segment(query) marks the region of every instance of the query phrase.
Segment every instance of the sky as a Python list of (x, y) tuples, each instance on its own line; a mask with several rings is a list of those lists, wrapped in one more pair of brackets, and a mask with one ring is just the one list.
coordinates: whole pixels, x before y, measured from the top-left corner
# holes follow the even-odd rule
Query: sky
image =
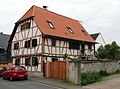
[(2, 32), (10, 35), (12, 32), (15, 24), (14, 23), (18, 21), (20, 17), (22, 17), (27, 10), (34, 5), (41, 7), (45, 5), (48, 6), (48, 10), (52, 11), (56, 13), (61, 14), (68, 17), (78, 20), (79, 20), (86, 30), (91, 34), (100, 32), (102, 35), (107, 44), (113, 42), (111, 41), (116, 41), (120, 46), (120, 0), (58, 0), (60, 1), (56, 0), (1, 0), (0, 5), (0, 32)]

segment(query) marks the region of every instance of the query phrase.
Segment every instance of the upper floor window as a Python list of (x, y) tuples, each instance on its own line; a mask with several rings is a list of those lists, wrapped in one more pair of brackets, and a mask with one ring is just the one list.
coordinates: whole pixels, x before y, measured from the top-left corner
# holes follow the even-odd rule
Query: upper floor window
[(31, 24), (30, 22), (27, 22), (21, 25), (21, 31), (27, 29), (29, 29)]
[(53, 22), (47, 21), (48, 25), (53, 29), (55, 28), (53, 24), (51, 23)]
[(19, 48), (19, 42), (15, 43), (14, 44), (14, 48), (15, 50)]
[(80, 48), (80, 44), (77, 42), (69, 42), (69, 49), (75, 49), (79, 50)]
[(32, 39), (32, 47), (36, 47), (37, 45), (37, 39)]
[(73, 30), (71, 29), (73, 28), (67, 27), (67, 29), (68, 29), (70, 33), (74, 34)]
[(31, 39), (33, 40), (29, 40), (25, 41), (25, 43), (24, 47), (27, 48), (36, 47), (37, 45), (37, 39)]
[(55, 39), (51, 39), (52, 46), (56, 46), (56, 40)]
[(26, 41), (25, 42), (25, 46), (23, 47), (27, 48), (30, 48), (30, 40)]

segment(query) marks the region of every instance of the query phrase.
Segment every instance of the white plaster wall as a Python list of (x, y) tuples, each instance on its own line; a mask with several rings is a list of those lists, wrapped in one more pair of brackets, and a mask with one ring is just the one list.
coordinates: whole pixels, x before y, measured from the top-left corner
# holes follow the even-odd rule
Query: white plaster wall
[(97, 49), (102, 45), (103, 46), (107, 45), (106, 44), (101, 34), (97, 37), (96, 42), (97, 42), (99, 43), (95, 45), (95, 49), (97, 52)]

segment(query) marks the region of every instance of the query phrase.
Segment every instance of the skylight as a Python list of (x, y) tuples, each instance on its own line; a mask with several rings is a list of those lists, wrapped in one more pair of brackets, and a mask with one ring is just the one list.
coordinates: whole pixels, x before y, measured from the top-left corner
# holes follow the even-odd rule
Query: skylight
[(53, 22), (47, 21), (48, 25), (53, 29), (55, 28), (53, 24), (51, 23)]
[(68, 29), (70, 33), (74, 34), (73, 30), (69, 27), (66, 28)]
[(87, 35), (87, 32), (86, 31), (82, 29), (81, 31), (82, 31), (84, 35)]

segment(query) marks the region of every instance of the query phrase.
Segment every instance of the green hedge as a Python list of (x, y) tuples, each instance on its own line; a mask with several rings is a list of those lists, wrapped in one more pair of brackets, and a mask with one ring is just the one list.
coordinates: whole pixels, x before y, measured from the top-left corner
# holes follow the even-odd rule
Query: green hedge
[(82, 86), (89, 84), (94, 83), (103, 78), (104, 77), (110, 75), (105, 71), (100, 71), (96, 73), (94, 72), (90, 72), (82, 73), (81, 76), (81, 85), (84, 85)]

